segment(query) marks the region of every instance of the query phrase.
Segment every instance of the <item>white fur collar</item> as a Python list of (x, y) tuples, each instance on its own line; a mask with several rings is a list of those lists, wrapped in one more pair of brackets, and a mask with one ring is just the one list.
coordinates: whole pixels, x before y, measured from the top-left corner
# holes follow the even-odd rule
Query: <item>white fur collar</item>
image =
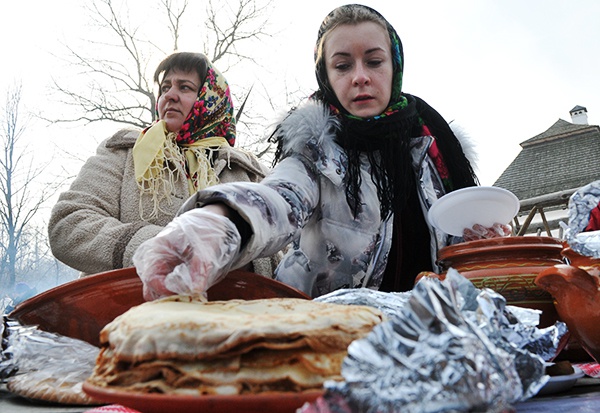
[(329, 142), (333, 143), (333, 138), (338, 127), (339, 123), (334, 115), (332, 115), (329, 109), (319, 102), (310, 101), (286, 115), (280, 124), (277, 134), (283, 138), (283, 153), (288, 154), (294, 152), (304, 152), (307, 144), (321, 146), (326, 146)]
[(479, 160), (475, 142), (462, 126), (459, 125), (455, 122), (451, 122), (449, 125), (452, 130), (459, 141), (465, 155), (471, 164), (476, 173), (478, 169), (477, 164)]
[[(283, 150), (284, 154), (296, 152), (305, 152), (306, 145), (316, 145), (322, 147), (326, 147), (325, 152), (331, 150), (330, 145), (336, 146), (333, 139), (335, 133), (339, 126), (339, 122), (329, 109), (321, 103), (313, 101), (309, 101), (282, 118), (277, 134), (283, 137)], [(458, 139), (467, 158), (470, 162), (473, 168), (477, 168), (478, 155), (476, 149), (476, 144), (464, 128), (455, 122), (450, 122), (450, 127)]]

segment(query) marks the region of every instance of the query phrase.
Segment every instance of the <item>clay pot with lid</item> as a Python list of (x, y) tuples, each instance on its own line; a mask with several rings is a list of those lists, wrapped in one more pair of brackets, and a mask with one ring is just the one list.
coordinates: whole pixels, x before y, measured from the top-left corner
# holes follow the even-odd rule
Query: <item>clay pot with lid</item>
[(565, 322), (570, 332), (588, 354), (600, 363), (600, 259), (584, 256), (579, 254), (568, 247), (563, 250), (563, 255), (569, 260), (570, 265), (564, 264), (556, 265), (541, 272), (535, 280), (536, 284), (554, 297), (554, 304), (561, 320)]
[(556, 238), (539, 236), (516, 236), (512, 237), (493, 238), (460, 243), (442, 248), (438, 254), (438, 263), (443, 270), (441, 279), (449, 268), (453, 268), (470, 281), (478, 288), (490, 288), (503, 296), (509, 305), (537, 309), (542, 311), (539, 327), (543, 328), (554, 324), (558, 318), (550, 293), (535, 284), (535, 280), (539, 273), (546, 269), (563, 263), (562, 255), (563, 245), (562, 241)]

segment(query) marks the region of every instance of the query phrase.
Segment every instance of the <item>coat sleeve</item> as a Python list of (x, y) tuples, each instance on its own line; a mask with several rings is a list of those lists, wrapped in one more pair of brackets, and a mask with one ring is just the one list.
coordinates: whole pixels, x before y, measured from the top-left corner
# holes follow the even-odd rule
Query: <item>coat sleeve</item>
[(237, 212), (251, 226), (252, 234), (235, 260), (234, 268), (238, 268), (259, 257), (267, 257), (278, 252), (296, 238), (299, 231), (311, 217), (319, 202), (319, 191), (317, 172), (307, 159), (293, 156), (285, 159), (264, 179), (259, 183), (242, 182), (216, 185), (199, 192), (182, 206), (179, 213), (212, 203), (220, 202), (224, 203)]
[[(121, 205), (125, 168), (129, 151), (122, 148), (108, 148), (105, 141), (99, 145), (96, 154), (88, 159), (67, 191), (61, 194), (51, 213), (48, 228), (49, 241), (53, 256), (69, 266), (85, 273), (95, 273), (107, 271), (131, 265), (131, 256), (140, 243), (158, 233), (163, 227), (143, 222), (121, 222)], [(130, 194), (134, 197), (139, 195)]]

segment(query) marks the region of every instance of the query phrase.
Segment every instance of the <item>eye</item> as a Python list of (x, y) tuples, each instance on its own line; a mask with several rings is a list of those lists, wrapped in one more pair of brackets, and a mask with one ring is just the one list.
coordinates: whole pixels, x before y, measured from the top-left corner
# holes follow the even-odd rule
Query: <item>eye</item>
[(379, 67), (383, 62), (383, 60), (381, 59), (371, 59), (366, 63), (371, 67)]
[(334, 66), (335, 70), (342, 71), (348, 71), (351, 66), (350, 64), (346, 63), (336, 63)]
[(164, 84), (162, 86), (161, 84), (160, 90), (161, 94), (163, 94), (169, 91), (170, 87), (170, 85)]

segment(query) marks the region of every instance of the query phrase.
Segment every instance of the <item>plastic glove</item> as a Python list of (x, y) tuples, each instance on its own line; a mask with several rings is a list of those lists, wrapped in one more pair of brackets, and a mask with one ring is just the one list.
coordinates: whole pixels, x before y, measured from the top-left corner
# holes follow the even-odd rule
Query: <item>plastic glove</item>
[(492, 227), (485, 227), (479, 224), (475, 224), (472, 228), (465, 228), (463, 231), (463, 238), (465, 241), (469, 241), (492, 238), (502, 237), (506, 237), (512, 235), (512, 227), (507, 224), (494, 223)]
[(176, 294), (206, 298), (207, 289), (218, 282), (228, 273), (240, 247), (241, 239), (237, 227), (226, 217), (198, 208), (187, 212), (173, 219), (159, 234), (141, 244), (134, 254), (133, 263), (143, 284), (144, 299), (148, 301)]

